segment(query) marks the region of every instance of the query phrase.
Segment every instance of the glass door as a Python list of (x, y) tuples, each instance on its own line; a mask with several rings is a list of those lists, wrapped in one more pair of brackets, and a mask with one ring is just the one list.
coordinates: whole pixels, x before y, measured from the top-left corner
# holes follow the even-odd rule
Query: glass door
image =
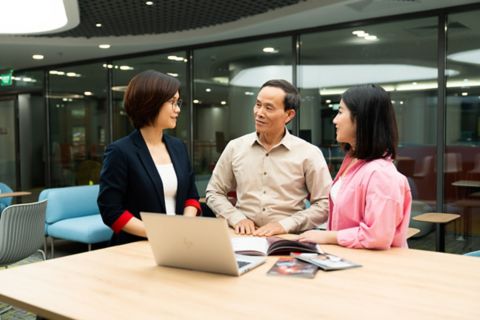
[(15, 107), (16, 97), (2, 97), (0, 100), (0, 181), (8, 185), (13, 189), (16, 189), (17, 185), (16, 162), (16, 134)]

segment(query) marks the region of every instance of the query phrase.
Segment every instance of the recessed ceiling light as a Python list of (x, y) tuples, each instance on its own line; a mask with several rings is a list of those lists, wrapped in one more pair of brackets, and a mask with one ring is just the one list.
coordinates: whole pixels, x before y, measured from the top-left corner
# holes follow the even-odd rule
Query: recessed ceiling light
[(357, 36), (360, 37), (362, 37), (369, 33), (364, 32), (366, 31), (360, 30), (356, 30), (351, 33)]
[(145, 4), (149, 6), (151, 6), (155, 3), (152, 1), (146, 1)]
[(221, 101), (221, 105), (226, 105), (228, 103), (225, 101)]
[(93, 94), (93, 93), (89, 91), (85, 91), (84, 94), (86, 96), (92, 96)]
[(364, 37), (366, 38), (364, 39), (372, 41), (377, 40), (378, 40), (378, 37), (374, 35), (368, 35)]
[(207, 92), (211, 92), (211, 88), (206, 88), (205, 91)]
[(103, 49), (108, 49), (112, 46), (109, 44), (101, 44), (97, 46), (100, 48)]
[(178, 73), (174, 73), (168, 72), (167, 74), (173, 77), (178, 77)]
[(32, 58), (35, 60), (43, 60), (44, 58), (44, 56), (40, 54), (36, 54), (32, 55)]
[(171, 55), (167, 57), (168, 60), (179, 61), (186, 61), (184, 62), (188, 61), (188, 60), (182, 57), (177, 56), (173, 55)]
[(101, 28), (102, 26), (102, 24), (101, 23), (97, 23), (94, 25), (98, 28)]
[(461, 95), (463, 96), (467, 96), (468, 94), (468, 92), (462, 92)]
[(195, 104), (197, 104), (201, 102), (197, 99), (194, 99), (193, 102)]
[(58, 75), (65, 75), (65, 72), (55, 70), (51, 70), (50, 72), (49, 70), (49, 74)]
[(262, 51), (266, 53), (278, 53), (278, 50), (274, 49), (276, 48), (270, 47), (264, 47)]

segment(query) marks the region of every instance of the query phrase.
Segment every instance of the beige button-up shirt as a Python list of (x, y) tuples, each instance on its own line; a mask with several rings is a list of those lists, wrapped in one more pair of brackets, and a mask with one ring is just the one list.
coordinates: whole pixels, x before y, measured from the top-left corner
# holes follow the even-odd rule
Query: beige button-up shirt
[[(206, 190), (206, 202), (216, 215), (226, 218), (232, 227), (244, 218), (250, 219), (259, 227), (271, 222), (279, 222), (287, 232), (294, 233), (312, 228), (326, 221), (328, 217), (328, 195), (331, 182), (331, 177), (325, 160), (319, 148), (291, 134), (287, 131), (280, 143), (272, 148), (269, 152), (261, 145), (255, 132), (230, 141), (223, 152), (216, 165)], [(237, 199), (235, 206), (228, 200), (227, 193), (231, 191), (236, 191)], [(310, 194), (311, 207), (306, 208), (305, 201)]]

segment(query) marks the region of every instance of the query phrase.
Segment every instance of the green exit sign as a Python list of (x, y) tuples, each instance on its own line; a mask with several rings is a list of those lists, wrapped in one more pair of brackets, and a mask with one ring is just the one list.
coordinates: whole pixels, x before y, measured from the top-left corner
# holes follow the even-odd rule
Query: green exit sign
[(12, 76), (13, 70), (9, 70), (0, 73), (0, 86), (11, 86), (12, 84)]

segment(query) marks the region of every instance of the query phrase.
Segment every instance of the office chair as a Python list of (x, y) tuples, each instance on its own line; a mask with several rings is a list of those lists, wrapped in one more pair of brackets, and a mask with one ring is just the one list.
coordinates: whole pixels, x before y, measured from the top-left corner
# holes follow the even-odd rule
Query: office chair
[[(24, 259), (39, 251), (42, 255), (43, 260), (46, 260), (45, 252), (39, 248), (44, 246), (44, 235), (45, 217), (47, 200), (38, 202), (12, 205), (5, 208), (0, 217), (0, 266), (7, 266)], [(6, 312), (12, 308), (10, 305), (0, 311), (0, 315)]]
[[(12, 201), (12, 197), (7, 197), (9, 198), (0, 198), (0, 214), (7, 206), (11, 205)], [(14, 191), (9, 187), (9, 186), (4, 183), (0, 182), (0, 193), (9, 193)]]
[(469, 252), (464, 254), (465, 256), (469, 256), (480, 257), (480, 250), (476, 250), (478, 251)]
[(43, 260), (46, 260), (45, 251), (38, 249), (44, 245), (45, 216), (47, 200), (38, 202), (12, 205), (5, 209), (0, 217), (0, 266), (6, 266), (24, 259), (38, 251), (42, 253)]

